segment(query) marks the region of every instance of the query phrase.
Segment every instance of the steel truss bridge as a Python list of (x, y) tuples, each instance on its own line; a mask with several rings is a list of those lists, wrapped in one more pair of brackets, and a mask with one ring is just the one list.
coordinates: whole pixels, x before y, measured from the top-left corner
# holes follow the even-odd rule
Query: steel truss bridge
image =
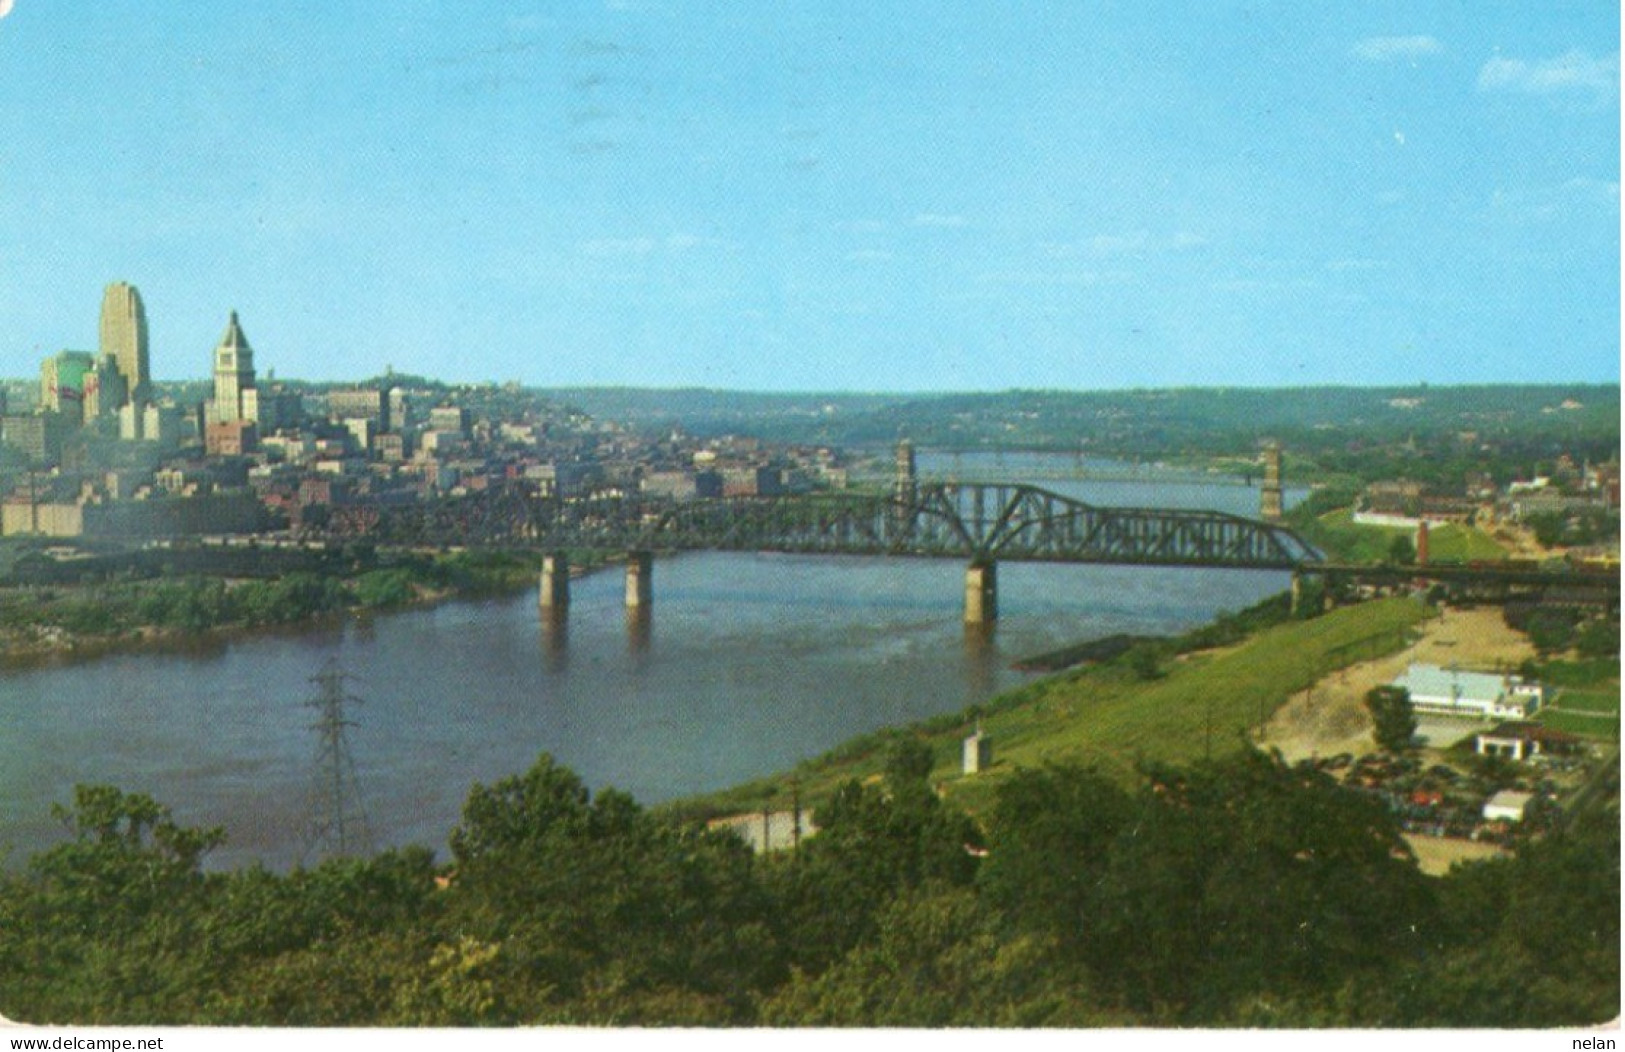
[(662, 502), (641, 498), (543, 499), (511, 489), (427, 504), (334, 507), (328, 533), (397, 544), (515, 545), (545, 549), (706, 550), (910, 556), (956, 558), (974, 563), (1007, 560), (1288, 570), (1319, 563), (1321, 554), (1286, 527), (1213, 511), (1095, 506), (1025, 484), (942, 482), (899, 487), (893, 494), (733, 498)]

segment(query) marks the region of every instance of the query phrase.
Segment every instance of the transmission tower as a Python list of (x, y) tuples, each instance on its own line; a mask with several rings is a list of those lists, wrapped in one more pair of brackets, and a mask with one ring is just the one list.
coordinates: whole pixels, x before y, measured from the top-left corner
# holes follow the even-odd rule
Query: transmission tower
[(318, 687), (318, 693), (303, 704), (317, 711), (317, 721), (310, 726), (318, 735), (318, 749), (310, 797), (310, 820), (303, 860), (312, 856), (332, 858), (371, 853), (373, 846), (370, 829), (361, 797), (353, 758), (346, 735), (346, 728), (358, 725), (345, 717), (346, 704), (360, 704), (362, 699), (347, 693), (344, 683), (349, 678), (334, 659), (329, 659), (321, 671), (309, 680)]

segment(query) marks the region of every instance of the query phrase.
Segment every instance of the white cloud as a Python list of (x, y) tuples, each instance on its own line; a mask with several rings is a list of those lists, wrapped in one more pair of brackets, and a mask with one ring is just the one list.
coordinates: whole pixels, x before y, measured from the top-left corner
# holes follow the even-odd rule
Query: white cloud
[(1426, 35), (1411, 35), (1407, 36), (1376, 36), (1364, 38), (1356, 43), (1351, 50), (1351, 54), (1366, 61), (1381, 62), (1409, 59), (1415, 59), (1442, 52), (1444, 47), (1434, 38)]
[(13, 6), (13, 0), (0, 0), (0, 19), (11, 13)]
[(1588, 92), (1605, 97), (1617, 94), (1620, 72), (1618, 53), (1596, 59), (1581, 49), (1574, 49), (1558, 57), (1542, 60), (1528, 61), (1497, 56), (1491, 59), (1481, 68), (1477, 82), (1480, 91), (1508, 91), (1541, 95), (1569, 92)]
[(962, 215), (956, 214), (922, 213), (914, 217), (913, 222), (916, 226), (940, 228), (961, 228), (968, 225), (968, 220)]

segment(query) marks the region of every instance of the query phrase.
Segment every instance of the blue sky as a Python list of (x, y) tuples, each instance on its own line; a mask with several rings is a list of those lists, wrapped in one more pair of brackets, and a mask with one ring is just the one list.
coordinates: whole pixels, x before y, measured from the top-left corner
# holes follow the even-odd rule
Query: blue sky
[(146, 299), (158, 378), (202, 377), (229, 309), (238, 308), (262, 372), (316, 379), (356, 378), (393, 368), (464, 381), (517, 379), (529, 384), (695, 385), (766, 390), (901, 390), (1619, 380), (1619, 7), (1603, 2), (925, 2), (609, 0), (490, 3), (17, 0), (0, 25), (0, 375), (33, 375), (43, 354), (93, 346), (102, 286), (127, 279)]

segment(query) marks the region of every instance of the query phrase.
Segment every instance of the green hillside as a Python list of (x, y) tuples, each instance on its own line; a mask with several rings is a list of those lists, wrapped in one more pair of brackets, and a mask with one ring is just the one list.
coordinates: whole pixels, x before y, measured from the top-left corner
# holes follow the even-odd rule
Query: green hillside
[[(935, 759), (932, 781), (945, 784), (956, 799), (974, 810), (990, 799), (993, 788), (1016, 769), (1070, 760), (1092, 763), (1127, 784), (1140, 761), (1183, 761), (1240, 750), (1243, 738), (1290, 696), (1332, 670), (1402, 648), (1408, 630), (1429, 615), (1427, 609), (1410, 599), (1391, 599), (1338, 609), (1310, 621), (1294, 621), (1264, 630), (1235, 647), (1165, 660), (1159, 676), (1145, 680), (1128, 659), (1044, 680), (1002, 695), (982, 708), (860, 738), (787, 773), (681, 803), (680, 810), (714, 814), (790, 806), (793, 791), (807, 804), (823, 799), (849, 778), (868, 778), (879, 773), (888, 744), (902, 736), (917, 736), (931, 744)], [(988, 775), (965, 781), (960, 775), (960, 742), (977, 721), (996, 743), (996, 765)]]

